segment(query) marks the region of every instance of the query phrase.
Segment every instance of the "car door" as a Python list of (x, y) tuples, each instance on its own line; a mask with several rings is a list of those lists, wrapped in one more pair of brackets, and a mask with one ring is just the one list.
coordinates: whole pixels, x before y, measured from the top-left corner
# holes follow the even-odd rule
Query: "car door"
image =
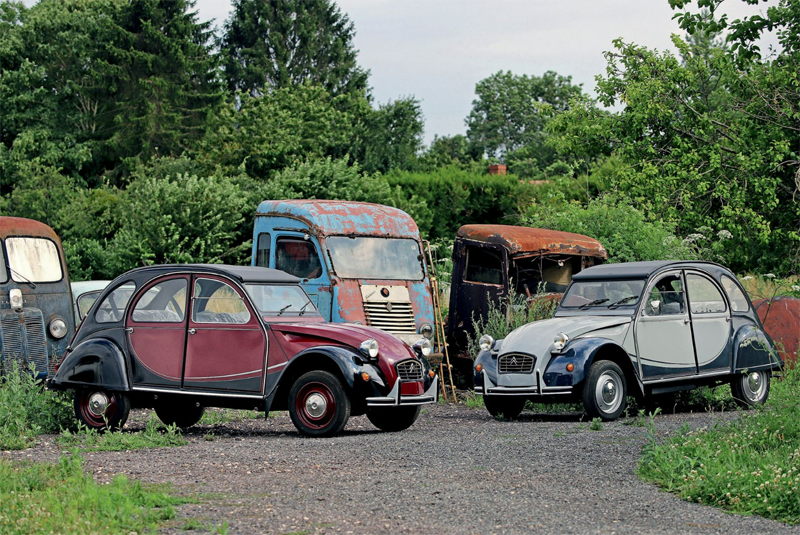
[(301, 285), (304, 289), (319, 312), (326, 320), (331, 321), (332, 298), (331, 279), (318, 245), (313, 237), (297, 233), (298, 234), (284, 234), (277, 237), (275, 245), (275, 268), (286, 272), (302, 279)]
[(253, 393), (258, 393), (262, 391), (267, 345), (264, 327), (258, 315), (251, 308), (241, 289), (223, 278), (211, 275), (193, 276), (193, 288), (189, 315), (183, 378), (183, 386), (188, 389), (226, 390)]
[(685, 295), (682, 271), (672, 271), (658, 276), (652, 280), (645, 291), (645, 298), (637, 315), (635, 330), (636, 344), (642, 375), (644, 380), (697, 374), (697, 366), (692, 336), (691, 321)]
[(134, 385), (150, 385), (180, 388), (186, 336), (186, 308), (189, 280), (188, 274), (157, 279), (138, 292), (126, 318), (126, 328), (131, 355), (132, 381)]
[(731, 314), (721, 290), (711, 278), (698, 272), (686, 272), (686, 279), (689, 309), (694, 336), (699, 373), (728, 370), (730, 366), (731, 353), (729, 344), (732, 329)]

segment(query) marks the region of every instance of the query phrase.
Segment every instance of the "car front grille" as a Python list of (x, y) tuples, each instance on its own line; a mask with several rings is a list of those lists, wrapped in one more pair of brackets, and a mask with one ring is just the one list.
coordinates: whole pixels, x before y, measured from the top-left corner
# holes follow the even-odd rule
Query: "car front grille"
[(533, 356), (515, 353), (500, 356), (498, 359), (498, 370), (500, 374), (523, 373), (532, 373), (535, 360)]
[(422, 364), (416, 360), (407, 360), (397, 364), (396, 367), (399, 379), (403, 381), (419, 381), (423, 380), (423, 375)]
[(415, 334), (416, 330), (414, 313), (410, 302), (365, 302), (364, 307), (367, 323), (369, 325), (383, 330), (393, 334)]
[(48, 357), (46, 336), (43, 317), (40, 310), (25, 308), (22, 313), (22, 322), (20, 322), (20, 313), (8, 310), (3, 311), (0, 315), (0, 351), (4, 360), (9, 359), (25, 366), (33, 362), (37, 371), (42, 372), (48, 371)]

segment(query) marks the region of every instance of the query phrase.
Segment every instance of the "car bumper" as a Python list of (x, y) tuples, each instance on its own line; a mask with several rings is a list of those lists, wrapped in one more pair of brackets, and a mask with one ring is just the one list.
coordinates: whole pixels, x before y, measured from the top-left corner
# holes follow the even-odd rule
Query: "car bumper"
[(542, 387), (541, 377), (536, 372), (536, 384), (531, 385), (509, 386), (499, 386), (492, 381), (484, 370), (482, 373), (483, 385), (476, 384), (474, 390), (476, 394), (483, 395), (520, 395), (532, 397), (539, 396), (568, 395), (573, 393), (573, 386), (563, 387)]
[(438, 400), (438, 375), (436, 375), (428, 389), (422, 395), (400, 395), (400, 386), (403, 381), (397, 380), (392, 389), (387, 396), (375, 397), (367, 397), (366, 402), (368, 407), (385, 406), (410, 406), (436, 403)]

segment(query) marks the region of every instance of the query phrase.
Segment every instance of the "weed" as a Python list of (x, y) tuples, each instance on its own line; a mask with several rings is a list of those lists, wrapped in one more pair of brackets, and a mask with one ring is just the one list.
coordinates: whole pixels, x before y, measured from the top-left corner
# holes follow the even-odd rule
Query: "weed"
[(467, 408), (472, 409), (485, 409), (485, 405), (484, 401), (483, 396), (477, 395), (472, 391), (468, 391), (464, 398), (464, 402)]
[(601, 418), (597, 417), (592, 419), (589, 429), (591, 431), (599, 431), (603, 430), (603, 423)]
[(214, 409), (207, 409), (204, 413), (198, 425), (211, 425), (243, 421), (263, 417), (263, 414), (253, 410)]
[(188, 443), (183, 437), (180, 430), (175, 426), (164, 426), (156, 417), (151, 417), (147, 421), (144, 431), (135, 433), (120, 431), (102, 433), (81, 425), (76, 433), (65, 429), (58, 439), (59, 444), (68, 448), (77, 448), (98, 451), (123, 451), (148, 448), (181, 446)]
[(182, 530), (187, 531), (204, 529), (206, 527), (199, 519), (190, 518), (185, 520), (183, 525), (181, 527)]

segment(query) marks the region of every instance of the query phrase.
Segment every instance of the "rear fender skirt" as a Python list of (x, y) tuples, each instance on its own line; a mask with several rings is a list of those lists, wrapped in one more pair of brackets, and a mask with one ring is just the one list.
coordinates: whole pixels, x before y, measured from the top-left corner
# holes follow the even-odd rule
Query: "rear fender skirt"
[(744, 370), (756, 370), (771, 369), (778, 370), (782, 368), (782, 362), (770, 339), (763, 330), (752, 324), (747, 324), (740, 327), (736, 332), (733, 339), (733, 350), (734, 354), (733, 365), (733, 372), (740, 372)]
[(60, 365), (58, 371), (50, 382), (50, 386), (57, 389), (66, 389), (92, 385), (115, 391), (130, 391), (130, 386), (126, 371), (125, 358), (120, 348), (111, 340), (97, 338), (78, 345), (73, 351), (68, 353)]

